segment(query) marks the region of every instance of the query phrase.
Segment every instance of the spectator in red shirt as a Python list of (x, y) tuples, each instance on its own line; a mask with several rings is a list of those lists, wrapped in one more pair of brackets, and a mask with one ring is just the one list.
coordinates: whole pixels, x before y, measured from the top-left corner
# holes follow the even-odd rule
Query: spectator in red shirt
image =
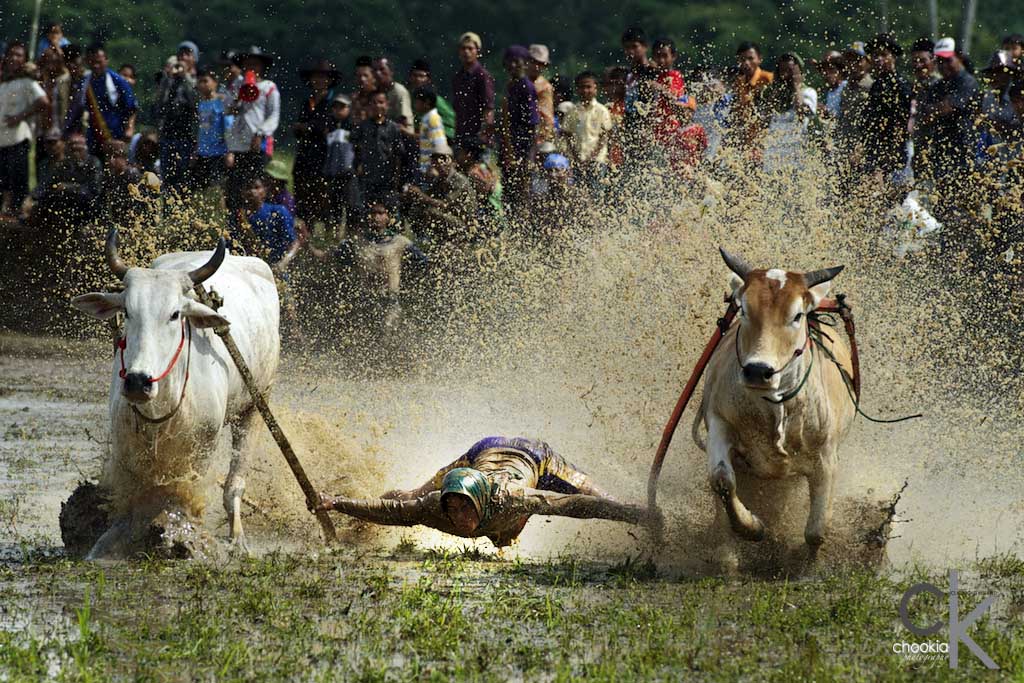
[(667, 38), (660, 38), (653, 43), (653, 62), (657, 70), (655, 85), (657, 93), (654, 105), (652, 126), (655, 139), (662, 147), (674, 170), (687, 173), (701, 160), (707, 147), (707, 136), (702, 126), (691, 122), (697, 102), (687, 94), (683, 75), (674, 67), (677, 53), (674, 41)]

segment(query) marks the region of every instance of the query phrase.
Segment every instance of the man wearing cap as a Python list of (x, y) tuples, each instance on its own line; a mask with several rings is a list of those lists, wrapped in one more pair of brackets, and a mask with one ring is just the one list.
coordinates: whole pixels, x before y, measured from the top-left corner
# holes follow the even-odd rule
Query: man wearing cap
[(965, 180), (973, 167), (979, 141), (978, 132), (974, 122), (980, 112), (981, 96), (977, 82), (964, 68), (962, 55), (957, 48), (953, 38), (945, 37), (936, 42), (934, 53), (941, 80), (929, 88), (920, 106), (918, 121), (923, 125), (932, 127), (932, 143), (926, 153), (939, 191), (949, 200), (962, 188), (961, 181)]
[(452, 82), (453, 104), (456, 118), (455, 127), (455, 137), (457, 145), (470, 138), (479, 138), (487, 142), (494, 123), (495, 95), (494, 79), (479, 61), (482, 45), (479, 35), (472, 32), (466, 32), (461, 35), (458, 42), (458, 52), (461, 68), (455, 75)]
[(378, 499), (331, 498), (323, 493), (317, 510), (335, 510), (363, 520), (380, 524), (404, 526), (425, 525), (446, 533), (466, 538), (487, 537), (496, 547), (505, 547), (515, 542), (532, 514), (616, 520), (636, 524), (661, 519), (639, 505), (620, 503), (597, 486), (590, 477), (566, 461), (543, 442), (522, 438), (490, 437), (477, 442), (459, 459), (438, 471), (429, 481), (416, 489), (390, 491)]
[(528, 47), (529, 57), (527, 64), (527, 77), (533, 82), (537, 97), (537, 106), (539, 117), (536, 140), (538, 145), (554, 139), (554, 88), (548, 79), (543, 75), (548, 66), (550, 57), (547, 46), (540, 44), (533, 44)]
[(445, 140), (436, 141), (430, 155), (430, 165), (425, 175), (426, 189), (410, 183), (404, 190), (403, 199), (408, 203), (410, 220), (417, 237), (430, 243), (464, 242), (471, 238), (476, 227), (474, 221), (478, 211), (476, 196), (470, 180), (455, 168), (453, 151)]
[[(1011, 84), (1014, 80), (1024, 77), (1024, 69), (1013, 61), (1008, 51), (1000, 50), (993, 53), (988, 65), (982, 72), (987, 82), (982, 101), (982, 120), (980, 124), (983, 137), (983, 148), (1007, 140), (1020, 134), (1022, 123), (1014, 111), (1009, 94)], [(1003, 146), (1004, 152), (1008, 150), (1007, 146)]]
[[(412, 63), (407, 81), (407, 86), (410, 93), (423, 86), (433, 86), (430, 62), (424, 58), (417, 58)], [(438, 93), (436, 107), (443, 123), (445, 134), (449, 140), (454, 141), (456, 120), (455, 111), (450, 102)]]
[(890, 34), (878, 34), (866, 45), (866, 51), (871, 59), (874, 82), (871, 87), (865, 113), (867, 126), (864, 131), (864, 171), (881, 173), (884, 180), (892, 180), (894, 175), (906, 167), (907, 157), (908, 123), (910, 114), (910, 85), (896, 70), (896, 60), (902, 53), (902, 48)]
[(185, 76), (194, 88), (198, 76), (197, 67), (200, 55), (198, 46), (195, 42), (188, 40), (183, 40), (177, 45), (176, 54)]
[(297, 141), (297, 147), (293, 170), (297, 216), (310, 225), (317, 220), (327, 220), (329, 211), (328, 181), (324, 174), (324, 169), (327, 158), (327, 133), (335, 127), (331, 113), (334, 90), (340, 82), (341, 74), (330, 61), (320, 58), (299, 71), (300, 78), (309, 86), (309, 96), (301, 107), (298, 120), (292, 128)]
[[(266, 157), (272, 155), (273, 136), (279, 124), (280, 110), (280, 94), (275, 83), (263, 76), (273, 63), (274, 57), (254, 46), (248, 51), (236, 54), (233, 60), (242, 72), (225, 97), (225, 110), (235, 118), (225, 137), (229, 152), (226, 160), (229, 169), (226, 187), (226, 200), (229, 211), (235, 212), (241, 204), (243, 191), (251, 179), (257, 177), (262, 173)], [(255, 84), (245, 83), (250, 71)]]

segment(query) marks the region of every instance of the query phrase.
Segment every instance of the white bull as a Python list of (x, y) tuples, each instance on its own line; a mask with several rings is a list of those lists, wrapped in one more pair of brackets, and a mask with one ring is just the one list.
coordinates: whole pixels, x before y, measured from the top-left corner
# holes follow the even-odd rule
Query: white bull
[[(742, 540), (761, 541), (765, 535), (764, 523), (737, 496), (737, 476), (744, 483), (759, 480), (779, 480), (805, 477), (809, 486), (810, 510), (803, 535), (813, 557), (825, 537), (831, 520), (838, 447), (855, 417), (855, 408), (838, 367), (822, 350), (827, 348), (848, 373), (851, 369), (850, 352), (836, 333), (821, 339), (821, 346), (811, 340), (808, 316), (828, 293), (831, 280), (842, 270), (842, 266), (806, 273), (752, 269), (741, 260), (721, 250), (726, 263), (735, 274), (731, 283), (732, 295), (740, 310), (709, 362), (702, 403), (694, 425), (694, 438), (707, 453), (710, 485), (724, 505), (716, 507), (716, 522), (724, 536), (719, 561), (732, 568), (736, 562), (735, 538), (727, 532), (729, 526)], [(706, 447), (701, 443), (697, 432), (702, 419), (708, 431)], [(763, 510), (777, 517), (781, 510)], [(782, 505), (769, 499), (767, 505)]]
[[(211, 329), (229, 322), (231, 334), (262, 392), (268, 392), (274, 380), (280, 353), (278, 293), (272, 272), (262, 259), (226, 255), (223, 239), (214, 252), (183, 252), (166, 254), (156, 259), (150, 268), (127, 268), (117, 254), (117, 230), (111, 230), (105, 247), (108, 264), (125, 286), (121, 293), (87, 293), (71, 300), (74, 307), (102, 320), (121, 312), (124, 316), (123, 348), (114, 357), (109, 401), (111, 450), (103, 464), (100, 485), (111, 498), (113, 524), (91, 549), (88, 558), (119, 556), (135, 551), (141, 529), (165, 505), (179, 505), (192, 515), (200, 515), (204, 504), (197, 482), (208, 472), (222, 426), (230, 424), (233, 450), (223, 490), (223, 503), (231, 522), (231, 541), (245, 549), (240, 512), (246, 466), (245, 440), (252, 426), (255, 406), (222, 341)], [(197, 301), (192, 286), (204, 282), (223, 297), (223, 305), (217, 312)]]

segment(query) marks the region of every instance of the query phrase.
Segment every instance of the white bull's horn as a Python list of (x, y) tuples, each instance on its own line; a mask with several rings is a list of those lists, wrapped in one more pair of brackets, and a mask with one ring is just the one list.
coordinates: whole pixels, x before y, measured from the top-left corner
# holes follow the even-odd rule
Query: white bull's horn
[(752, 269), (743, 259), (728, 252), (724, 248), (720, 247), (719, 249), (722, 257), (729, 269), (737, 275), (745, 280)]
[(844, 268), (844, 266), (838, 266), (829, 268), (817, 270), (805, 273), (804, 276), (807, 287), (812, 287), (832, 279), (838, 275)]
[(225, 239), (221, 237), (213, 254), (206, 264), (196, 269), (189, 272), (189, 277), (194, 285), (200, 284), (213, 275), (221, 265), (224, 259), (226, 251), (226, 244)]
[(120, 258), (118, 252), (118, 233), (117, 229), (112, 227), (108, 232), (105, 247), (105, 254), (107, 263), (111, 270), (119, 279), (123, 279), (128, 270), (127, 266)]

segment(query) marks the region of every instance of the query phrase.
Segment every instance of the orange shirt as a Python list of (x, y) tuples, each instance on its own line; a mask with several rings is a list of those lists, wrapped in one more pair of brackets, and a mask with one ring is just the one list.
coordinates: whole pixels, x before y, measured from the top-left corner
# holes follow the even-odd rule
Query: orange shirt
[(758, 136), (766, 126), (767, 120), (760, 117), (758, 112), (759, 100), (765, 89), (773, 82), (774, 76), (772, 72), (767, 72), (758, 67), (752, 77), (748, 80), (741, 75), (737, 77), (734, 86), (736, 96), (732, 106), (732, 128), (738, 132), (740, 141), (748, 145), (753, 144)]

